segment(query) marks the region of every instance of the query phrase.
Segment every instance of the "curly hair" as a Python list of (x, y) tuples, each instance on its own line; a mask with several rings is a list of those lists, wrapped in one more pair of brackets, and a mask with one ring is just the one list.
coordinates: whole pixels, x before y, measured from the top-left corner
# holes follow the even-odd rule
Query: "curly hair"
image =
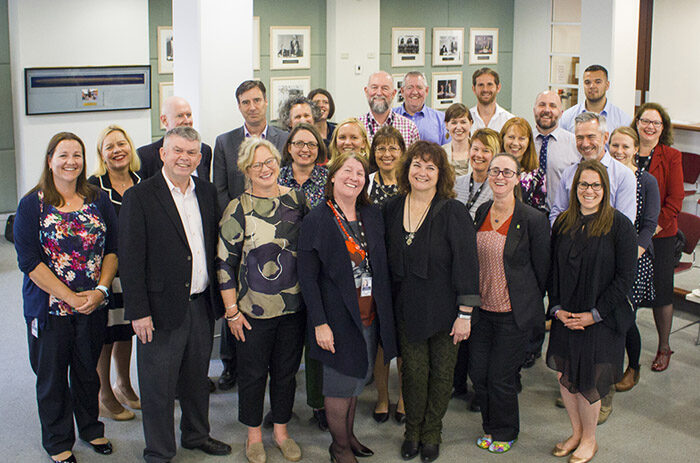
[(411, 186), (409, 180), (409, 171), (414, 158), (418, 157), (426, 162), (432, 162), (438, 169), (438, 179), (436, 187), (436, 197), (441, 198), (455, 198), (456, 195), (454, 191), (455, 175), (454, 171), (448, 160), (445, 150), (438, 144), (426, 141), (420, 140), (410, 146), (401, 160), (398, 170), (397, 177), (397, 183), (400, 194), (408, 194), (411, 190)]
[(308, 105), (311, 111), (315, 123), (321, 120), (321, 112), (314, 102), (302, 95), (293, 96), (286, 100), (284, 104), (280, 107), (279, 114), (279, 122), (286, 128), (291, 128), (292, 124), (291, 117), (291, 112), (294, 107), (298, 105)]

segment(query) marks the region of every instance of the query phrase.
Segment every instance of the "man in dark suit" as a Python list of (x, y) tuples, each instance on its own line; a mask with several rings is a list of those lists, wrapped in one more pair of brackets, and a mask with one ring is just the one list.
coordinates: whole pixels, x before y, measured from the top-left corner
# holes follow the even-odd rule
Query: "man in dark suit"
[[(279, 129), (268, 124), (266, 118), (267, 102), (265, 85), (260, 81), (254, 80), (247, 80), (238, 86), (235, 93), (239, 109), (245, 120), (244, 125), (217, 137), (214, 150), (213, 181), (217, 190), (219, 206), (222, 212), (231, 200), (239, 196), (245, 190), (245, 176), (237, 167), (238, 153), (240, 145), (246, 137), (256, 136), (270, 141), (281, 153), (287, 140), (288, 132)], [(236, 380), (236, 366), (235, 339), (225, 323), (222, 326), (220, 354), (224, 369), (218, 381), (219, 390), (227, 390), (233, 388)]]
[[(166, 99), (161, 110), (161, 114), (160, 119), (167, 131), (180, 126), (193, 127), (192, 111), (189, 104), (184, 98), (176, 96), (171, 96)], [(141, 161), (141, 168), (138, 173), (143, 180), (154, 175), (162, 169), (163, 163), (160, 156), (160, 151), (163, 146), (163, 138), (152, 143), (138, 148), (137, 153)], [(210, 172), (212, 157), (212, 148), (208, 145), (202, 142), (201, 147), (202, 159), (194, 174), (203, 179), (210, 181)]]
[(139, 339), (137, 361), (145, 440), (144, 459), (150, 463), (170, 461), (176, 454), (174, 426), (174, 402), (177, 390), (181, 411), (182, 447), (201, 450), (211, 455), (228, 455), (231, 447), (211, 438), (208, 418), (209, 394), (207, 373), (212, 346), (214, 322), (224, 311), (217, 285), (214, 264), (218, 239), (218, 224), (219, 216), (215, 188), (211, 183), (192, 176), (201, 159), (199, 134), (194, 128), (184, 126), (171, 129), (166, 134), (160, 151), (163, 168), (152, 177), (128, 190), (124, 197), (120, 217), (120, 273), (124, 292), (125, 318), (130, 320)]

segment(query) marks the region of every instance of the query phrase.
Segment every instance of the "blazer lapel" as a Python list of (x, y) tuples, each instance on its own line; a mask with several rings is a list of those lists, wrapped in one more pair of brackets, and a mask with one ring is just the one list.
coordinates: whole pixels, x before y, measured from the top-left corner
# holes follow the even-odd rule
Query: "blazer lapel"
[(655, 172), (659, 169), (662, 162), (664, 151), (664, 145), (658, 143), (654, 149), (655, 153), (652, 157), (651, 162), (648, 168), (649, 173)]
[(183, 241), (188, 244), (187, 238), (185, 232), (184, 227), (171, 193), (161, 171), (156, 174), (157, 180), (155, 183), (156, 196), (161, 203), (164, 210), (172, 222), (177, 232)]
[(523, 232), (525, 227), (523, 223), (524, 219), (522, 211), (523, 205), (516, 199), (514, 210), (510, 225), (507, 233), (506, 242), (504, 248), (504, 259), (514, 255), (519, 243), (523, 236)]

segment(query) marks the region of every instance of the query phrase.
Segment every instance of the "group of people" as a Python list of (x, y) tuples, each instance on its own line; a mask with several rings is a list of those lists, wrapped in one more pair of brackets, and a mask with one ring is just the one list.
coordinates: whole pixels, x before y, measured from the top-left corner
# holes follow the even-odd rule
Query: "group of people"
[[(563, 112), (559, 95), (551, 90), (537, 94), (533, 110), (536, 127), (504, 110), (495, 101), (501, 86), (497, 72), (484, 67), (473, 74), (476, 107), (454, 104), (443, 113), (424, 105), (429, 87), (421, 72), (409, 72), (404, 79), (402, 106), (390, 108), (396, 92), (389, 73), (374, 73), (365, 88), (369, 112), (333, 125), (334, 104), (331, 94), (322, 88), (283, 104), (280, 129), (266, 122), (267, 92), (261, 81), (244, 81), (234, 93), (245, 124), (217, 137), (213, 151), (193, 126), (191, 106), (182, 97), (167, 98), (160, 117), (167, 130), (164, 138), (136, 150), (126, 130), (112, 124), (97, 138), (97, 172), (87, 178), (85, 145), (74, 133), (58, 132), (49, 143), (39, 184), (20, 201), (14, 227), (19, 266), (25, 276), (22, 291), (44, 448), (54, 461), (74, 462), (74, 417), (79, 437), (103, 455), (114, 451), (98, 416), (127, 421), (142, 409), (146, 462), (168, 462), (176, 455), (174, 402), (181, 407), (181, 446), (214, 455), (229, 455), (232, 447), (209, 436), (209, 392), (217, 386), (207, 377), (216, 319), (222, 318), (220, 390), (238, 386), (238, 420), (248, 428), (244, 452), (251, 463), (266, 462), (262, 428), (271, 427), (275, 444), (287, 461), (300, 461), (303, 452), (288, 430), (295, 398), (297, 372), (304, 357), (307, 401), (317, 427), (331, 433), (330, 461), (345, 463), (374, 454), (353, 432), (358, 397), (372, 379), (377, 388), (373, 418), (380, 424), (392, 416), (388, 385), (391, 360), (397, 358), (400, 383), (393, 418), (405, 427), (400, 453), (404, 460), (434, 461), (440, 454), (442, 423), (451, 396), (466, 395), (469, 376), (475, 392), (470, 408), (481, 411), (483, 429), (475, 445), (496, 455), (510, 450), (518, 439), (520, 374), (541, 356), (547, 317), (552, 322), (545, 363), (558, 374), (562, 402), (571, 419), (572, 434), (555, 445), (552, 453), (578, 463), (589, 461), (597, 451), (595, 426), (612, 411), (612, 392), (629, 390), (639, 381), (641, 341), (634, 317), (637, 306), (653, 306), (660, 345), (651, 369), (665, 371), (673, 354), (668, 343), (672, 317), (673, 245), (683, 193), (680, 153), (672, 147), (671, 119), (660, 105), (648, 102), (630, 119), (606, 99), (607, 70), (595, 64), (583, 72), (586, 101)], [(138, 397), (128, 377), (133, 333), (137, 336)], [(269, 377), (270, 411), (265, 416), (263, 404)], [(110, 381), (111, 358), (118, 374), (115, 384)], [(630, 360), (623, 376), (625, 350)]]

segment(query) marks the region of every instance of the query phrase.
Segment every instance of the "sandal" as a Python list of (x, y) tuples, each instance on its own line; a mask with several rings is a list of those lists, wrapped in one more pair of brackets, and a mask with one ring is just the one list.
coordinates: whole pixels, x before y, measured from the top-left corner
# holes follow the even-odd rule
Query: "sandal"
[(482, 449), (488, 450), (491, 445), (493, 441), (493, 437), (482, 436), (477, 439), (476, 443), (477, 447), (481, 448)]
[(671, 356), (674, 352), (669, 349), (664, 351), (658, 350), (655, 358), (651, 366), (651, 370), (656, 372), (660, 372), (664, 371), (668, 368)]
[(488, 448), (488, 451), (491, 453), (501, 454), (509, 451), (514, 443), (515, 443), (517, 439), (510, 441), (493, 441)]

